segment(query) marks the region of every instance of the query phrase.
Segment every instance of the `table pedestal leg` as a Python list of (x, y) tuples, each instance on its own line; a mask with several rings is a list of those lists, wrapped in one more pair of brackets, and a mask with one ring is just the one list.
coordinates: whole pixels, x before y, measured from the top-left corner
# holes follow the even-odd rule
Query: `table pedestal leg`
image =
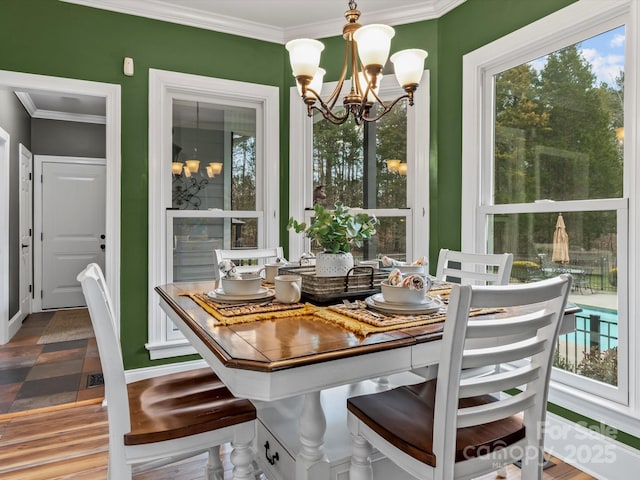
[(309, 393), (304, 395), (303, 405), (298, 424), (301, 446), (300, 450), (296, 458), (296, 480), (304, 480), (329, 479), (329, 464), (324, 452), (323, 446), (324, 442), (324, 436), (326, 429), (326, 419), (322, 407), (320, 396), (320, 391)]

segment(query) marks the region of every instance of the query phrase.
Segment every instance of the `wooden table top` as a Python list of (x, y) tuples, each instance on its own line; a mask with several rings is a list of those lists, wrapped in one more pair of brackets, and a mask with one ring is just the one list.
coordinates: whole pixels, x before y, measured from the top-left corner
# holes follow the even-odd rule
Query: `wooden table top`
[(308, 315), (303, 315), (271, 320), (263, 320), (224, 326), (185, 294), (208, 292), (215, 288), (215, 281), (203, 282), (175, 283), (156, 287), (156, 291), (162, 300), (215, 356), (224, 367), (263, 372), (271, 372), (399, 348), (441, 339), (443, 323), (438, 323), (419, 327), (403, 328), (383, 333), (372, 333), (363, 337), (349, 331), (336, 324)]

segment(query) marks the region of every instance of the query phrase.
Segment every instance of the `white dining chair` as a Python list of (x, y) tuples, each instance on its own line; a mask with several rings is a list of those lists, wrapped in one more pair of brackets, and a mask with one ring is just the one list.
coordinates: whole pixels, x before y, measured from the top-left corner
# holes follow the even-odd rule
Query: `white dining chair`
[(205, 452), (209, 454), (205, 475), (208, 480), (223, 480), (224, 471), (220, 459), (219, 445), (231, 442), (233, 449), (231, 460), (234, 465), (233, 478), (237, 480), (254, 478), (253, 457), (251, 448), (255, 429), (256, 410), (250, 401), (234, 397), (210, 368), (206, 368), (159, 376), (127, 384), (113, 308), (102, 271), (97, 264), (90, 264), (78, 276), (87, 304), (96, 338), (104, 376), (109, 428), (109, 445), (108, 478), (112, 480), (132, 479), (132, 473), (168, 464)]
[[(214, 258), (216, 267), (216, 271), (218, 271), (217, 267), (222, 260), (232, 260), (236, 265), (236, 271), (240, 273), (245, 272), (253, 272), (258, 271), (260, 267), (269, 262), (274, 262), (278, 259), (284, 259), (283, 248), (279, 246), (278, 247), (257, 249), (214, 249)], [(219, 271), (218, 276), (219, 279)]]
[(460, 252), (447, 249), (441, 249), (439, 253), (438, 262), (436, 272), (436, 278), (441, 281), (452, 281), (456, 283), (463, 283), (483, 285), (508, 285), (513, 262), (513, 254), (509, 253), (497, 254), (481, 254)]
[[(438, 480), (467, 479), (495, 471), (497, 467), (522, 460), (522, 480), (542, 480), (544, 432), (549, 381), (557, 334), (571, 285), (571, 275), (561, 275), (554, 278), (533, 283), (502, 286), (457, 285), (453, 287), (444, 328), (438, 375), (433, 380), (384, 392), (347, 399), (348, 425), (353, 441), (350, 480), (369, 480), (373, 478), (369, 454), (372, 446), (400, 467), (417, 478)], [(513, 368), (478, 377), (461, 378), (462, 369), (508, 362)], [(505, 308), (504, 312), (490, 318), (470, 317), (470, 309), (486, 307)], [(482, 348), (469, 347), (469, 340), (491, 340), (495, 345)], [(516, 393), (496, 396), (493, 392), (507, 390)]]

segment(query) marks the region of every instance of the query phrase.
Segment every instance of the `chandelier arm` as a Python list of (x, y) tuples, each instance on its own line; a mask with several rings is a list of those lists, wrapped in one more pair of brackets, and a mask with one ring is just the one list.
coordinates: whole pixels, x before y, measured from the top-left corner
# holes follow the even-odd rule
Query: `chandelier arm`
[(413, 97), (412, 93), (407, 93), (395, 99), (391, 104), (387, 105), (381, 102), (382, 110), (380, 113), (372, 117), (368, 116), (365, 112), (362, 116), (362, 119), (367, 122), (376, 121), (391, 110), (399, 101), (406, 98), (410, 100), (410, 103), (412, 103), (412, 97)]
[(348, 40), (346, 44), (342, 69), (340, 74), (339, 79), (335, 87), (329, 96), (328, 96), (326, 101), (323, 101), (320, 96), (321, 95), (316, 94), (316, 96), (325, 109), (326, 108), (332, 111), (342, 90), (347, 73), (350, 45), (353, 42)]
[(348, 120), (349, 116), (349, 110), (345, 110), (345, 116), (338, 116), (334, 114), (331, 110), (324, 108), (320, 108), (314, 105), (309, 107), (309, 112), (315, 110), (319, 112), (326, 120), (335, 125), (340, 125), (344, 123)]

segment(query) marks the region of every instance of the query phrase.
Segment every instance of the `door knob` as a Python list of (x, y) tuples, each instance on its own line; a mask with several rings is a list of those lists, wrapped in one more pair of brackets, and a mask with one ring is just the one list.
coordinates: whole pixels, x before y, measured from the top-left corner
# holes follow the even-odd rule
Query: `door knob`
[(100, 247), (102, 250), (105, 250), (106, 247), (105, 244), (101, 244)]

